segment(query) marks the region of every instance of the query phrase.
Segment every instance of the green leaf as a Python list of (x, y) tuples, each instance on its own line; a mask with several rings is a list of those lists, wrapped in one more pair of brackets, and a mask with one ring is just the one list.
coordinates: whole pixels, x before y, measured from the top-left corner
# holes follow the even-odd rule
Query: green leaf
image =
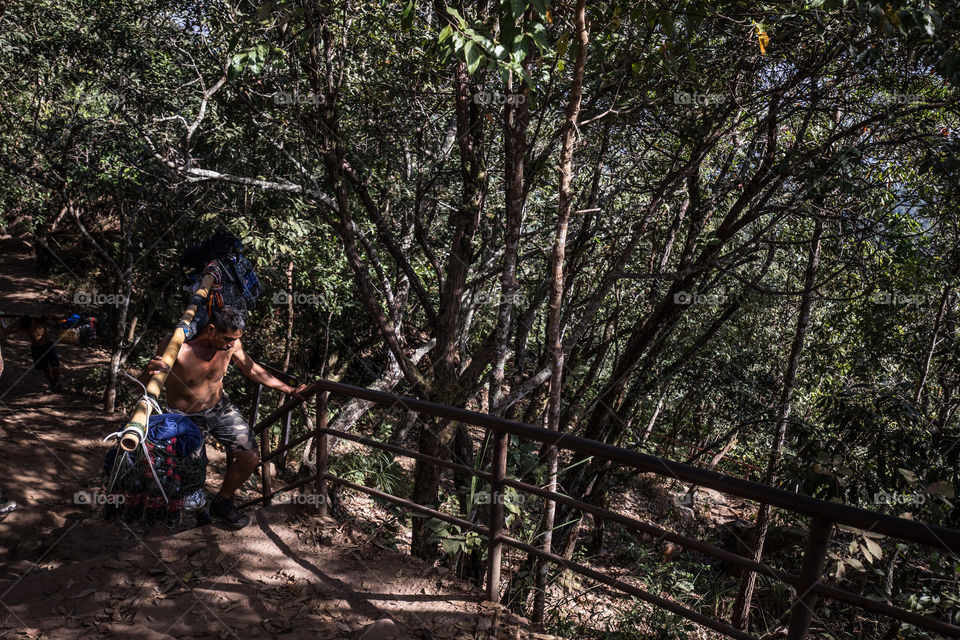
[(464, 54), (468, 72), (472, 75), (480, 65), (483, 59), (483, 57), (478, 47), (476, 47), (472, 41), (467, 41), (464, 46)]
[(240, 76), (245, 66), (245, 62), (248, 56), (248, 52), (240, 52), (242, 53), (235, 54), (231, 60), (228, 70), (228, 79), (233, 80)]
[(416, 5), (415, 0), (409, 0), (409, 1), (401, 13), (401, 27), (405, 30), (411, 30), (413, 23), (413, 19), (415, 15), (415, 9)]
[(515, 21), (519, 20), (522, 15), (529, 5), (526, 0), (511, 0), (511, 11), (513, 20)]
[(542, 52), (549, 50), (549, 44), (546, 27), (541, 23), (531, 23), (529, 34)]
[(454, 538), (446, 538), (441, 540), (441, 546), (445, 554), (451, 555), (457, 552), (461, 549), (462, 545), (462, 541)]
[(443, 28), (439, 34), (438, 39), (438, 43), (442, 43), (452, 35), (452, 27), (448, 24)]
[(659, 15), (659, 19), (664, 32), (668, 37), (672, 38), (676, 36), (676, 30), (674, 21), (671, 12), (667, 10), (662, 10)]

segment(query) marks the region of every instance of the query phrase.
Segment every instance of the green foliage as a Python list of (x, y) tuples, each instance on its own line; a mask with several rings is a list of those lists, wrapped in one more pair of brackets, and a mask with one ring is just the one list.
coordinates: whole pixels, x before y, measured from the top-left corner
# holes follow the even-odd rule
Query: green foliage
[[(555, 56), (544, 22), (549, 19), (549, 10), (546, 0), (500, 0), (495, 6), (496, 10), (488, 23), (478, 19), (467, 19), (455, 8), (449, 5), (444, 8), (449, 16), (449, 23), (440, 30), (437, 40), (443, 60), (455, 55), (466, 64), (467, 71), (472, 75), (482, 68), (497, 72), (505, 84), (511, 73), (522, 79), (528, 86), (533, 87), (534, 83), (525, 65), (529, 55), (533, 55), (535, 49), (538, 56), (546, 58)], [(499, 40), (493, 33), (499, 29)]]
[(485, 548), (484, 541), (476, 531), (462, 531), (462, 527), (434, 518), (430, 518), (423, 524), (428, 532), (429, 540), (439, 543), (444, 555), (452, 556), (462, 553), (468, 553), (477, 549)]
[[(258, 359), (278, 365), (290, 350), (290, 368), (364, 385), (393, 375), (396, 391), (410, 394), (414, 380), (393, 368), (385, 333), (395, 327), (398, 346), (408, 356), (442, 334), (432, 316), (453, 321), (453, 381), (437, 376), (444, 353), (429, 351), (416, 365), (436, 398), (482, 407), (497, 391), (512, 395), (546, 367), (550, 250), (556, 234), (559, 149), (578, 46), (570, 5), (522, 0), (447, 5), (405, 0), (313, 5), (282, 0), (237, 5), (103, 0), (40, 1), (5, 5), (0, 36), (0, 147), (0, 204), (7, 229), (49, 239), (48, 263), (68, 306), (80, 286), (119, 292), (126, 272), (143, 339), (121, 347), (139, 365), (183, 309), (177, 263), (179, 249), (224, 224), (241, 237), (266, 286), (265, 303), (251, 314), (244, 347)], [(772, 446), (815, 219), (825, 228), (813, 307), (800, 356), (778, 481), (783, 488), (956, 527), (960, 517), (952, 493), (960, 482), (960, 427), (958, 159), (960, 60), (957, 7), (917, 0), (762, 3), (688, 1), (680, 5), (588, 3), (590, 41), (575, 143), (561, 326), (565, 348), (561, 429), (674, 458), (705, 465), (733, 433), (739, 440), (717, 468), (744, 476), (747, 463), (765, 469)], [(955, 565), (913, 549), (903, 551), (895, 574), (900, 602), (954, 616)], [(720, 611), (730, 600), (728, 585), (689, 562), (666, 562), (629, 540), (622, 543), (637, 571), (692, 605), (699, 593)], [(832, 548), (831, 576), (843, 586), (879, 590), (894, 547), (852, 533)], [(516, 263), (516, 304), (497, 343), (506, 259), (506, 169), (509, 149), (523, 150), (523, 216)], [(409, 478), (388, 454), (363, 452), (335, 460), (336, 473), (391, 493), (406, 494)], [(513, 439), (509, 445), (508, 475), (541, 486), (548, 480), (537, 444)], [(507, 490), (505, 503), (512, 534), (535, 542), (541, 503)], [(576, 498), (586, 493), (597, 467), (590, 459), (561, 459), (560, 486)], [(497, 86), (503, 101), (529, 95), (529, 127), (518, 141), (500, 103), (476, 99)], [(535, 424), (544, 424), (546, 383), (499, 411)], [(448, 554), (473, 551), (477, 535), (431, 521), (427, 528)], [(287, 289), (316, 297), (292, 307), (293, 336), (286, 342), (289, 307), (270, 300)], [(484, 509), (490, 488), (477, 481), (462, 489), (469, 511)], [(497, 353), (505, 353), (503, 390), (488, 389)], [(877, 503), (877, 494), (914, 496), (918, 504)], [(352, 232), (360, 265), (346, 259), (346, 228)], [(612, 633), (625, 633), (641, 613), (637, 606)], [(73, 205), (90, 236), (84, 235), (71, 211), (54, 223), (66, 204)], [(766, 620), (780, 606), (773, 596), (760, 604)], [(572, 515), (560, 512), (554, 533), (560, 539)], [(243, 380), (228, 377), (228, 392), (242, 398)], [(677, 628), (673, 620), (651, 618), (660, 628)], [(471, 96), (467, 109), (458, 110), (456, 95)], [(699, 302), (677, 303), (681, 291)], [(460, 495), (437, 496), (448, 506)]]
[(392, 455), (387, 452), (376, 450), (370, 451), (354, 449), (338, 457), (332, 459), (330, 465), (332, 473), (352, 482), (374, 488), (386, 493), (401, 495), (405, 493), (409, 480), (401, 466), (394, 459)]

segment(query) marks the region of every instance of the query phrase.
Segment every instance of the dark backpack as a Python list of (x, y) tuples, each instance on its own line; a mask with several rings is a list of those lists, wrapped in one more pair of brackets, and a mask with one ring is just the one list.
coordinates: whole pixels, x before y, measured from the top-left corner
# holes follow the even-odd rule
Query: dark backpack
[(217, 260), (221, 269), (222, 276), (220, 294), (223, 300), (223, 306), (229, 306), (240, 310), (244, 315), (255, 307), (258, 298), (261, 292), (262, 287), (250, 261), (238, 252)]
[(207, 308), (201, 308), (191, 324), (188, 339), (196, 335), (208, 323), (210, 313), (225, 306), (237, 309), (244, 317), (254, 308), (262, 290), (262, 286), (255, 272), (252, 264), (241, 252), (241, 244), (238, 238), (221, 228), (211, 237), (202, 242), (189, 246), (181, 256), (180, 262), (188, 281), (183, 290), (195, 294), (199, 288), (204, 274), (212, 271), (218, 279), (207, 301)]

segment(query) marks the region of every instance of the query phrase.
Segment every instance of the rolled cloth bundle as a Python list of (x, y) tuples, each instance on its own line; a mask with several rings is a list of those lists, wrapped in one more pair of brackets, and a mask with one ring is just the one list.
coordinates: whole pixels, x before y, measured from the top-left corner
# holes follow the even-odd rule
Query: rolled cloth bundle
[[(139, 401), (130, 420), (120, 434), (120, 448), (128, 452), (136, 450), (145, 436), (148, 422), (152, 409), (159, 406), (158, 398), (168, 374), (167, 372), (158, 372), (152, 376), (146, 386), (146, 396)], [(204, 271), (199, 289), (191, 298), (190, 303), (182, 315), (162, 356), (163, 363), (172, 368), (178, 356), (183, 343), (187, 338), (191, 322), (209, 294), (216, 278), (215, 274)]]

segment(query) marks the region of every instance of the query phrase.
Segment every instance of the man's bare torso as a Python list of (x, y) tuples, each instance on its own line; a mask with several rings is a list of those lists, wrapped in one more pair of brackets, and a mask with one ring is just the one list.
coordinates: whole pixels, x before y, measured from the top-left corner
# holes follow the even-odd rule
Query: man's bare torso
[(237, 340), (229, 350), (217, 350), (199, 341), (195, 343), (184, 343), (169, 375), (165, 383), (167, 404), (173, 409), (186, 413), (197, 413), (213, 407), (219, 400), (222, 394), (224, 377), (234, 353), (239, 347), (241, 341)]

